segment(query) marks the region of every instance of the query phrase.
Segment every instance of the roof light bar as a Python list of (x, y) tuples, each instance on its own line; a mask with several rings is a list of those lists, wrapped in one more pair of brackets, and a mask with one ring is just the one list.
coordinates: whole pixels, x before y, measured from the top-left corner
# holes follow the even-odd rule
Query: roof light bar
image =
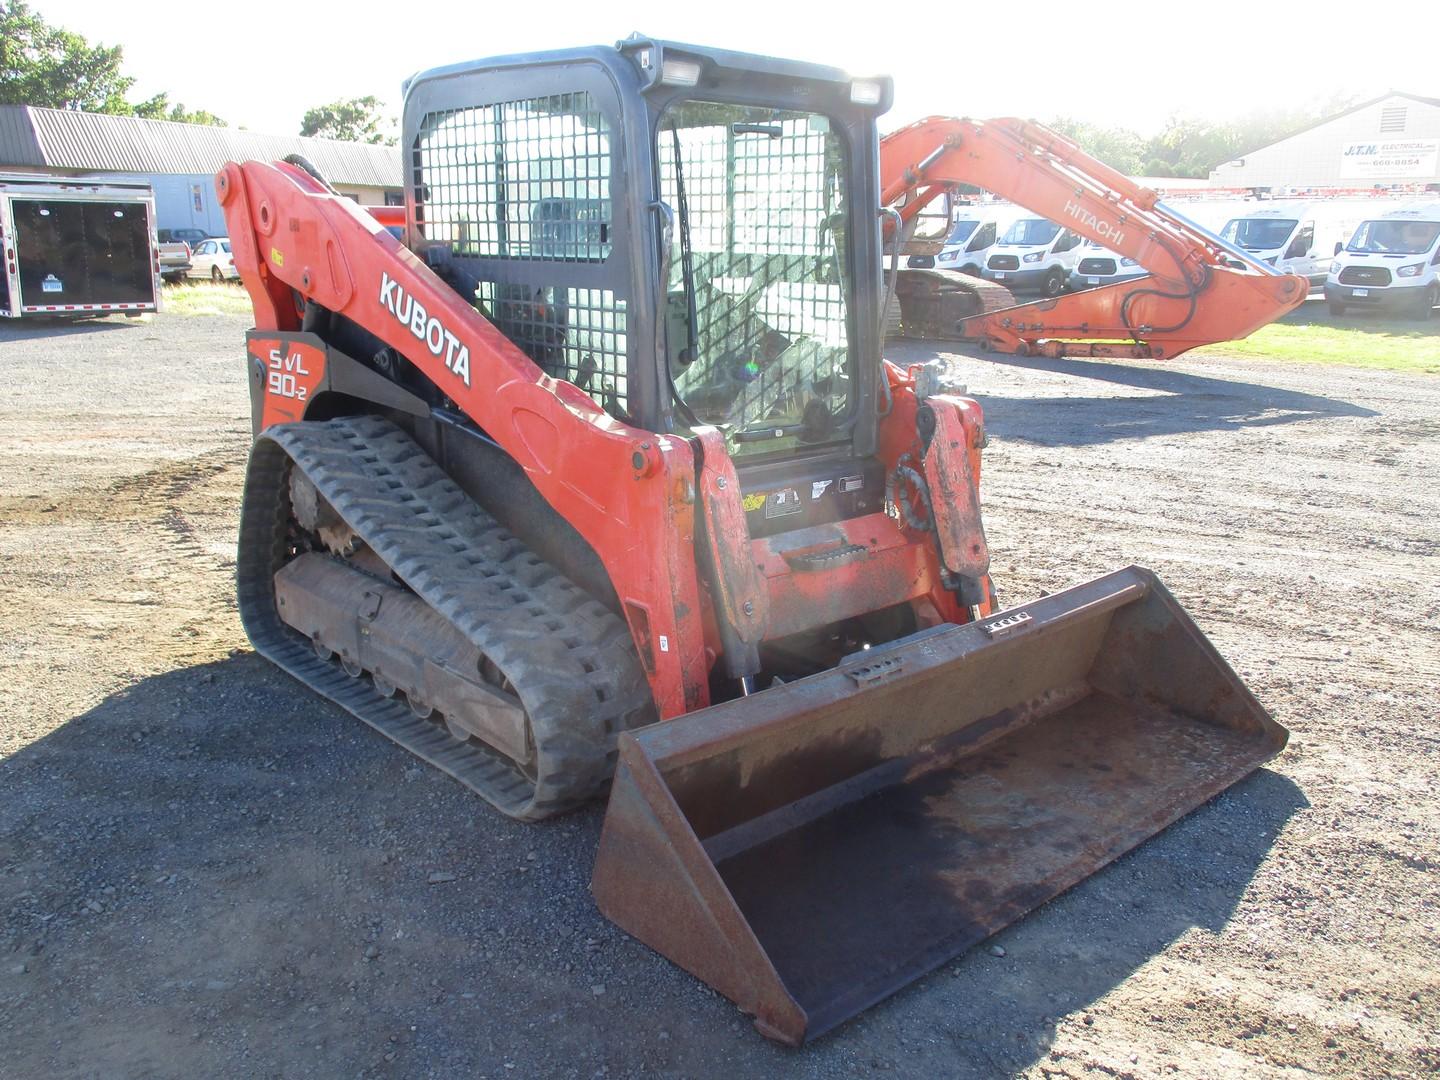
[(883, 86), (878, 80), (852, 80), (850, 91), (850, 99), (853, 104), (864, 106), (878, 106), (882, 100)]
[(660, 82), (665, 85), (683, 87), (693, 87), (698, 84), (702, 66), (697, 62), (678, 59), (664, 58), (662, 62)]

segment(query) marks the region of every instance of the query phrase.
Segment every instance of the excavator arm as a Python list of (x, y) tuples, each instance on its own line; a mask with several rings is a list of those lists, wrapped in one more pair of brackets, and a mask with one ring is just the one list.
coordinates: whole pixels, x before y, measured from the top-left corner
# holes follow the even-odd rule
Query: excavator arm
[(882, 204), (896, 209), (905, 223), (945, 192), (963, 183), (984, 188), (1129, 258), (1150, 271), (1150, 277), (961, 319), (959, 334), (992, 350), (1024, 354), (1168, 358), (1205, 344), (1242, 338), (1302, 304), (1309, 284), (1299, 276), (1282, 274), (1221, 240), (1160, 201), (1158, 195), (1092, 157), (1064, 137), (1037, 124), (1012, 118), (985, 121), (931, 117), (885, 136), (880, 147)]

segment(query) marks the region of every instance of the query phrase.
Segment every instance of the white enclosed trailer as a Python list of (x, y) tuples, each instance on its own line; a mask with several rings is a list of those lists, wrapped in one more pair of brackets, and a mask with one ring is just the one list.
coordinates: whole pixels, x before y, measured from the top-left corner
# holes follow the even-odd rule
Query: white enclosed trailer
[(148, 183), (117, 179), (57, 178), (28, 175), (0, 174), (0, 318), (87, 316), (114, 312), (134, 316), (159, 310), (160, 286), (153, 195)]

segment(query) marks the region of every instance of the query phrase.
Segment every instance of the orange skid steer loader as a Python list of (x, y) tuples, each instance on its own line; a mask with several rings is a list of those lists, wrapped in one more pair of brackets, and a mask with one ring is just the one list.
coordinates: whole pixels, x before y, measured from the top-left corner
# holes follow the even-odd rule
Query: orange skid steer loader
[(769, 1037), (796, 1044), (817, 1036), (1071, 885), (1239, 779), (1279, 750), (1286, 738), (1153, 575), (1134, 567), (1010, 610), (997, 611), (978, 499), (984, 424), (977, 402), (945, 392), (932, 368), (899, 369), (880, 358), (883, 224), (876, 119), (891, 103), (889, 80), (854, 80), (833, 69), (632, 37), (616, 46), (503, 58), (428, 71), (407, 84), (404, 121), (407, 204), (403, 231), (338, 196), (306, 161), (228, 164), (215, 181), (256, 324), (247, 337), (254, 432), (241, 523), (238, 584), (242, 620), (259, 652), (517, 819), (540, 820), (612, 791), (592, 887), (606, 916), (735, 1000)]

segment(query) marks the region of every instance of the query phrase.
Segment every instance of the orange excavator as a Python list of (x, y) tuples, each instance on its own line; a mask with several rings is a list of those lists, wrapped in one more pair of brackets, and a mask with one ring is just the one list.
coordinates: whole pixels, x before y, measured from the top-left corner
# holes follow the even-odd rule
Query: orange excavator
[[(978, 401), (947, 391), (935, 366), (898, 367), (881, 359), (883, 207), (877, 119), (891, 103), (892, 84), (811, 65), (632, 36), (614, 46), (496, 58), (423, 72), (407, 83), (404, 109), (405, 219), (380, 221), (337, 194), (307, 161), (229, 163), (215, 179), (238, 269), (255, 309), (247, 349), (254, 435), (241, 514), (237, 576), (241, 619), (258, 652), (518, 820), (549, 818), (611, 791), (591, 888), (604, 915), (740, 1004), (766, 1035), (793, 1044), (814, 1038), (1039, 905), (1240, 779), (1281, 749), (1286, 737), (1153, 574), (1134, 567), (1004, 610), (997, 600), (978, 500), (985, 421)], [(919, 155), (911, 188), (966, 145)]]
[(1150, 277), (976, 315), (959, 321), (956, 336), (994, 351), (1026, 355), (1172, 358), (1202, 345), (1242, 338), (1304, 303), (1309, 287), (1304, 277), (1284, 274), (1203, 228), (1144, 188), (1043, 126), (1014, 118), (985, 121), (933, 117), (890, 133), (880, 145), (882, 204), (895, 207), (902, 223), (915, 219), (922, 209), (963, 183), (984, 188), (1131, 259), (1150, 272)]

